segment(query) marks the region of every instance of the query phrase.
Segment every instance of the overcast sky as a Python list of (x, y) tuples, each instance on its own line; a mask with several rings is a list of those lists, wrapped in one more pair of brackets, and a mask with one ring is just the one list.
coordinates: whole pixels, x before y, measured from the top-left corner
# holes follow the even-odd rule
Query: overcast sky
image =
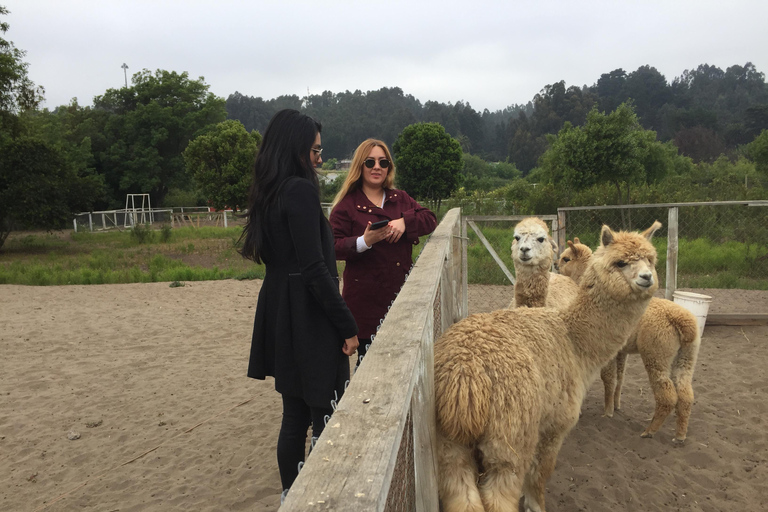
[(630, 73), (643, 65), (654, 66), (670, 81), (685, 70), (706, 63), (725, 69), (731, 65), (752, 62), (762, 73), (768, 73), (768, 0), (693, 1), (551, 0), (524, 1), (444, 0), (436, 1), (268, 0), (235, 1), (231, 0), (0, 0), (12, 12), (2, 19), (11, 25), (4, 37), (26, 52), (30, 79), (46, 88), (46, 107), (54, 108), (76, 97), (81, 105), (91, 105), (94, 96), (125, 85), (122, 63), (128, 64), (128, 76), (143, 69), (187, 71), (192, 79), (203, 76), (214, 94), (225, 98), (233, 92), (270, 99), (285, 94), (299, 95), (398, 87), (422, 101), (469, 102), (475, 110), (498, 110), (515, 103), (526, 103), (546, 85), (565, 79), (567, 86), (593, 85), (602, 74), (620, 68)]

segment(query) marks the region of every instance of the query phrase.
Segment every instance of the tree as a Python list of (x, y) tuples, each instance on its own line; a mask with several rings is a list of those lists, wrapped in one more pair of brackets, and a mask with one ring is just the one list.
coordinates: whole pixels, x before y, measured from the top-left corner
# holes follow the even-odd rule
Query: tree
[[(69, 153), (61, 143), (60, 130), (48, 130), (54, 134), (50, 142), (38, 136), (25, 134), (36, 125), (30, 121), (35, 116), (25, 116), (42, 101), (43, 88), (34, 85), (27, 76), (28, 64), (21, 60), (26, 53), (18, 49), (10, 42), (0, 37), (0, 249), (11, 231), (23, 227), (53, 228), (62, 227), (71, 217), (71, 211), (88, 209), (102, 192), (102, 182), (86, 164), (86, 158), (80, 157), (90, 149), (89, 140)], [(9, 28), (7, 23), (0, 22), (0, 32), (5, 33)], [(9, 11), (0, 5), (0, 15), (6, 15)]]
[[(0, 37), (0, 114), (4, 117), (18, 113), (23, 110), (34, 108), (43, 100), (44, 88), (36, 86), (28, 77), (28, 70), (29, 64), (23, 61), (26, 52), (16, 48), (12, 42)], [(0, 22), (0, 33), (5, 34), (9, 28), (9, 24), (5, 22)], [(0, 5), (0, 15), (7, 15), (9, 11), (4, 6)], [(2, 125), (2, 119), (0, 119), (0, 128)]]
[(51, 229), (64, 227), (71, 218), (73, 211), (87, 210), (103, 191), (103, 182), (100, 176), (86, 170), (79, 170), (69, 162), (61, 150), (39, 139), (27, 136), (19, 136), (0, 145), (0, 248), (4, 243), (9, 233), (15, 229), (33, 227)]
[(109, 89), (105, 94), (94, 99), (94, 107), (111, 113), (105, 125), (109, 147), (99, 156), (101, 167), (115, 198), (126, 193), (150, 193), (155, 204), (161, 205), (170, 188), (187, 188), (191, 179), (186, 172), (182, 154), (190, 140), (208, 126), (226, 120), (225, 100), (208, 92), (209, 87), (201, 76), (198, 80), (190, 80), (186, 72), (180, 73), (158, 70), (153, 74), (147, 69), (133, 75), (131, 88)]
[(210, 204), (219, 211), (228, 207), (235, 211), (247, 204), (248, 192), (251, 183), (253, 166), (261, 141), (261, 135), (256, 131), (247, 132), (243, 124), (234, 120), (228, 120), (214, 126), (207, 132), (191, 141), (183, 154), (187, 169)]
[(749, 157), (755, 164), (757, 171), (763, 173), (768, 180), (768, 130), (763, 130), (754, 140), (754, 141), (747, 145), (747, 153)]
[(542, 158), (543, 165), (553, 183), (560, 185), (570, 193), (600, 183), (610, 183), (615, 187), (617, 204), (630, 204), (632, 185), (663, 179), (671, 167), (671, 148), (656, 141), (656, 133), (641, 127), (631, 105), (623, 104), (613, 112), (607, 115), (599, 113), (595, 108), (590, 112), (584, 127), (574, 127), (568, 124), (552, 139), (550, 148)]
[(462, 153), (459, 143), (449, 135), (439, 123), (418, 123), (406, 127), (400, 134), (393, 145), (397, 170), (397, 184), (412, 196), (437, 202), (438, 208), (441, 200), (448, 197), (460, 184), (460, 174), (462, 167)]

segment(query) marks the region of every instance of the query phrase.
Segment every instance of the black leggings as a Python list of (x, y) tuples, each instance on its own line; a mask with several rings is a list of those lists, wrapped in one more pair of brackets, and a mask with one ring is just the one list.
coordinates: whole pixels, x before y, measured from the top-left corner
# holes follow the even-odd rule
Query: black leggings
[(308, 426), (312, 424), (312, 437), (319, 437), (325, 426), (325, 416), (330, 416), (333, 411), (331, 407), (325, 408), (310, 407), (303, 399), (283, 395), (283, 417), (277, 445), (277, 456), (280, 476), (283, 489), (289, 489), (298, 475), (298, 463), (305, 461), (305, 449)]

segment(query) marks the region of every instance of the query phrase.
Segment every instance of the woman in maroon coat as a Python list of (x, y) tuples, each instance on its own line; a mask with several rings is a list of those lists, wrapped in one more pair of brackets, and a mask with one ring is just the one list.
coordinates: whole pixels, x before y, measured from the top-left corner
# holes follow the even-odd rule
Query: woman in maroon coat
[[(436, 228), (436, 218), (433, 212), (421, 206), (405, 192), (393, 188), (395, 177), (394, 163), (387, 145), (380, 140), (368, 139), (357, 148), (346, 179), (335, 199), (330, 219), (335, 240), (336, 259), (347, 261), (343, 276), (343, 296), (357, 323), (359, 331), (358, 364), (362, 360), (379, 325), (403, 284), (412, 264), (412, 246), (419, 243), (419, 237), (431, 233)], [(385, 226), (375, 230), (377, 221)]]

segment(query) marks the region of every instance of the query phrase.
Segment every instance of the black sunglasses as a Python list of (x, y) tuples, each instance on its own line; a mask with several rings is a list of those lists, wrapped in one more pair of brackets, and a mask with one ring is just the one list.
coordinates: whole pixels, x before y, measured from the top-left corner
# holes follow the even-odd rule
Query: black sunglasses
[[(367, 168), (372, 169), (376, 164), (376, 160), (373, 158), (369, 158), (364, 161), (364, 164)], [(386, 159), (381, 159), (380, 161), (379, 159), (379, 164), (382, 169), (387, 169), (390, 165), (390, 161)]]

